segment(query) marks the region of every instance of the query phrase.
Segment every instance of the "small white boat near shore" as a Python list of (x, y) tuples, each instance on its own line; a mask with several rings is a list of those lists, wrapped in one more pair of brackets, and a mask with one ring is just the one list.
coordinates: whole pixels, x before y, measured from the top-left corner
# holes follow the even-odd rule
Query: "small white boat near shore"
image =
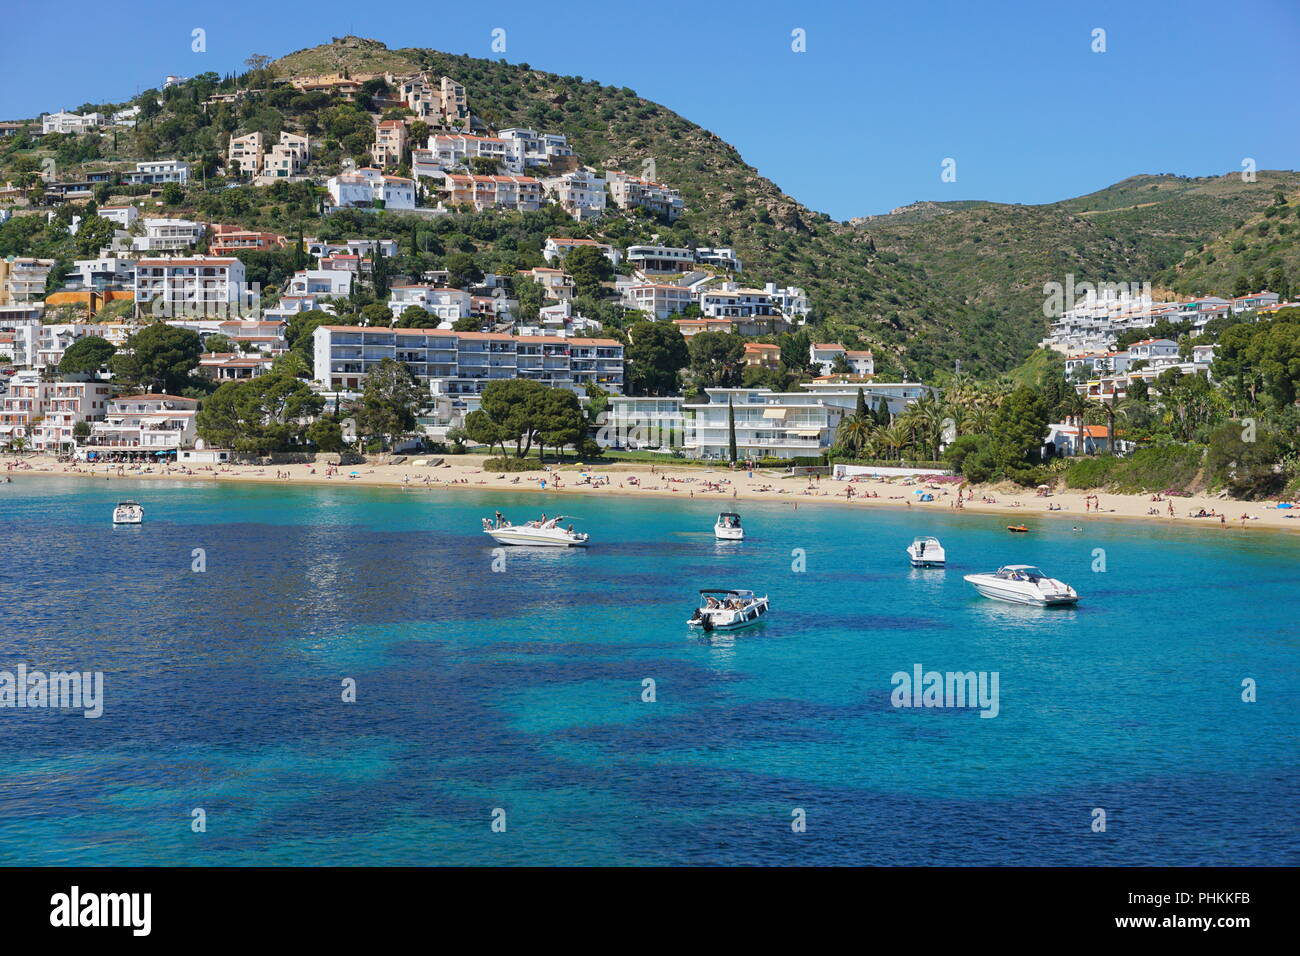
[(718, 514), (714, 527), (715, 539), (720, 540), (744, 540), (744, 532), (739, 514), (726, 512)]
[(144, 510), (139, 503), (132, 501), (118, 502), (114, 509), (112, 519), (114, 525), (141, 524), (143, 520)]
[(574, 531), (571, 523), (566, 529), (559, 524), (568, 516), (558, 515), (548, 519), (544, 514), (541, 519), (516, 526), (498, 515), (496, 519), (483, 519), (483, 531), (500, 544), (511, 545), (553, 547), (586, 547), (588, 540), (588, 534)]
[(996, 572), (965, 575), (964, 579), (972, 585), (984, 597), (1005, 602), (1036, 606), (1071, 606), (1077, 604), (1079, 596), (1073, 588), (1061, 581), (1049, 577), (1037, 567), (1025, 565), (1010, 565), (1000, 568)]
[(917, 536), (906, 550), (910, 559), (911, 566), (915, 568), (944, 568), (946, 561), (946, 554), (938, 539), (931, 536)]
[(700, 589), (701, 603), (687, 623), (691, 629), (706, 632), (735, 630), (755, 624), (765, 616), (769, 608), (768, 596), (757, 597), (753, 591), (740, 589)]

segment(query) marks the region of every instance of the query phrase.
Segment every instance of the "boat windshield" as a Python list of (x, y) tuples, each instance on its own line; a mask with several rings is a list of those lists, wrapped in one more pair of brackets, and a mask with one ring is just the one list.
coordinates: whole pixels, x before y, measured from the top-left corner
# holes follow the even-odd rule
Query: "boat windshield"
[(1036, 582), (1046, 578), (1046, 575), (1039, 569), (1035, 567), (1025, 566), (1021, 567), (1004, 568), (1000, 571), (998, 576), (1012, 580)]
[(719, 526), (737, 528), (741, 526), (741, 519), (738, 514), (730, 513), (721, 513), (716, 521)]

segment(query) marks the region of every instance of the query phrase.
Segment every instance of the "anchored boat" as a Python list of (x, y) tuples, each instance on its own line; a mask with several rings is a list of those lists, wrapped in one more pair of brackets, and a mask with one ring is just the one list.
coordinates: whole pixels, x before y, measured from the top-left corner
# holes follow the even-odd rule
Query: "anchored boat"
[(564, 519), (575, 520), (572, 516), (558, 515), (549, 519), (544, 515), (539, 520), (516, 526), (499, 515), (494, 519), (483, 519), (483, 531), (500, 544), (553, 547), (586, 547), (588, 540), (588, 534), (573, 531), (571, 522), (567, 528), (559, 526)]
[(719, 540), (744, 540), (744, 531), (741, 525), (741, 519), (738, 514), (725, 512), (718, 515), (714, 526), (715, 538)]
[(1070, 606), (1078, 603), (1079, 596), (1073, 588), (1061, 581), (1049, 577), (1037, 567), (1025, 565), (1010, 565), (999, 568), (997, 572), (965, 575), (964, 579), (973, 585), (980, 594), (991, 599), (1036, 606)]
[(945, 552), (938, 539), (931, 536), (917, 536), (906, 550), (909, 555), (911, 566), (917, 568), (941, 568), (945, 567), (946, 557)]
[(727, 589), (700, 589), (701, 603), (687, 623), (690, 628), (706, 632), (735, 630), (755, 624), (768, 613), (769, 603), (767, 595), (759, 597), (749, 590)]
[(123, 524), (142, 524), (144, 509), (139, 503), (132, 501), (124, 501), (118, 503), (114, 508), (112, 520), (114, 525)]

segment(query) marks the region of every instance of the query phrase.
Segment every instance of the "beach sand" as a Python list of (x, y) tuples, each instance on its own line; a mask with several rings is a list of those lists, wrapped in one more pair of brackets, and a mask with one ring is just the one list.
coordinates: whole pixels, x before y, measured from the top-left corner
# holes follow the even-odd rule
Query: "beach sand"
[[(959, 489), (955, 482), (925, 484), (913, 479), (816, 480), (786, 475), (782, 470), (732, 470), (723, 464), (711, 469), (631, 462), (589, 468), (571, 465), (500, 475), (482, 470), (482, 455), (444, 456), (440, 466), (416, 465), (417, 461), (438, 461), (438, 457), (409, 457), (401, 464), (367, 464), (339, 467), (331, 477), (324, 465), (234, 466), (210, 469), (151, 466), (147, 473), (138, 466), (67, 464), (48, 456), (2, 457), (3, 474), (21, 477), (51, 475), (100, 479), (218, 481), (395, 487), (421, 493), (434, 490), (532, 491), (605, 497), (627, 495), (712, 500), (721, 511), (742, 500), (786, 503), (793, 508), (826, 505), (857, 508), (898, 508), (916, 511), (954, 512)], [(1238, 532), (1244, 529), (1300, 530), (1300, 508), (1279, 509), (1272, 502), (1244, 502), (1210, 496), (1174, 497), (1155, 502), (1150, 495), (1095, 494), (1091, 507), (1084, 491), (1055, 491), (1045, 498), (1033, 490), (1007, 485), (964, 487), (961, 511), (1003, 516), (1013, 525), (1039, 515), (1081, 523), (1092, 520), (1128, 519)], [(932, 502), (919, 501), (921, 487), (935, 497)], [(1215, 517), (1190, 517), (1203, 510)]]

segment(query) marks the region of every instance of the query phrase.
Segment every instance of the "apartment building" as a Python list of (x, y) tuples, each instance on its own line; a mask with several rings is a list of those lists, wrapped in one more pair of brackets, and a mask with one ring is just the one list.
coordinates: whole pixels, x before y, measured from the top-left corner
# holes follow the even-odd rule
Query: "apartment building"
[(321, 326), (314, 331), (314, 376), (329, 389), (355, 391), (363, 388), (367, 372), (386, 357), (404, 363), (418, 380), (429, 384), (433, 397), (462, 398), (479, 395), (490, 381), (525, 378), (583, 393), (589, 383), (615, 393), (623, 391), (623, 346), (613, 339), (548, 336), (516, 337), (502, 334), (431, 329), (383, 329), (342, 326)]
[(606, 210), (606, 180), (590, 170), (581, 169), (567, 172), (555, 177), (547, 177), (542, 180), (544, 191), (571, 216), (580, 221), (598, 218)]
[(415, 185), (412, 179), (386, 175), (377, 169), (367, 167), (348, 173), (340, 173), (326, 181), (333, 206), (340, 208), (381, 208), (401, 210), (415, 210)]
[(684, 412), (682, 397), (610, 396), (605, 418), (597, 432), (596, 440), (601, 446), (633, 450), (649, 448), (675, 448), (685, 444), (693, 419)]
[(436, 83), (426, 74), (418, 74), (396, 82), (398, 94), (418, 119), (444, 127), (467, 127), (471, 121), (464, 87), (450, 77), (443, 76)]
[(261, 171), (256, 180), (258, 184), (269, 184), (278, 180), (287, 180), (300, 175), (305, 169), (311, 157), (309, 138), (282, 131), (279, 138), (279, 142), (263, 155), (261, 163)]
[(1233, 298), (1231, 302), (1231, 307), (1234, 314), (1265, 309), (1278, 305), (1280, 301), (1280, 294), (1262, 290), (1261, 292)]
[(444, 170), (461, 167), (469, 168), (471, 159), (479, 158), (495, 162), (501, 172), (507, 171), (507, 145), (504, 139), (459, 133), (435, 133), (428, 138), (427, 149), (414, 151), (418, 156), (413, 155), (413, 160), (423, 167)]
[(473, 303), (469, 293), (458, 289), (418, 284), (403, 284), (390, 287), (390, 298), (387, 304), (394, 318), (399, 318), (406, 309), (413, 306), (419, 307), (448, 326), (458, 319), (472, 315)]
[(140, 259), (135, 270), (135, 296), (137, 313), (173, 318), (189, 314), (226, 314), (243, 303), (246, 296), (245, 267), (238, 258), (198, 256), (194, 257), (165, 257)]
[(534, 211), (541, 207), (542, 195), (541, 181), (535, 178), (526, 176), (487, 176), (447, 174), (444, 179), (444, 189), (447, 201), (453, 204), (470, 204), (478, 211), (494, 208), (505, 208), (523, 211)]
[(197, 244), (203, 237), (206, 230), (205, 224), (182, 219), (158, 218), (144, 218), (143, 223), (143, 235), (132, 237), (132, 248), (137, 251), (152, 253), (173, 253), (185, 251)]
[(739, 287), (734, 283), (723, 283), (720, 287), (702, 290), (697, 297), (704, 316), (714, 318), (749, 318), (759, 316), (779, 316), (779, 311), (766, 291)]
[(574, 155), (564, 134), (540, 133), (525, 128), (507, 128), (499, 131), (499, 136), (506, 146), (506, 167), (516, 174), (525, 172), (529, 167), (552, 166), (563, 163)]
[(637, 271), (647, 275), (656, 274), (685, 273), (692, 271), (696, 263), (695, 252), (689, 248), (639, 244), (627, 247), (627, 263)]
[(239, 174), (249, 176), (257, 176), (261, 171), (262, 159), (264, 151), (264, 141), (261, 132), (255, 132), (238, 137), (231, 137), (228, 144), (227, 157), (227, 168)]
[(375, 165), (381, 168), (399, 165), (403, 160), (407, 144), (407, 133), (406, 124), (401, 120), (376, 120), (375, 141), (371, 148), (371, 152)]
[(52, 382), (47, 384), (44, 396), (43, 416), (32, 428), (32, 447), (39, 451), (55, 453), (71, 452), (76, 448), (75, 428), (78, 423), (102, 420), (106, 413), (112, 388), (107, 382), (83, 381), (79, 382)]
[(0, 446), (12, 448), (31, 446), (34, 440), (33, 428), (44, 412), (46, 395), (52, 383), (42, 381), (39, 373), (34, 371), (19, 371), (10, 379), (7, 391), (0, 395)]
[(280, 133), (278, 142), (267, 151), (265, 139), (259, 131), (242, 136), (230, 138), (227, 151), (227, 168), (238, 174), (256, 178), (264, 184), (279, 179), (286, 179), (300, 174), (310, 159), (310, 143), (308, 138), (287, 132)]
[(818, 456), (833, 443), (835, 432), (840, 422), (851, 410), (830, 402), (823, 397), (808, 391), (781, 393), (762, 388), (711, 388), (705, 390), (709, 402), (698, 404), (683, 404), (683, 411), (694, 418), (684, 445), (690, 454), (704, 459), (725, 459), (729, 456), (730, 418), (734, 415), (737, 455), (742, 458), (778, 457), (787, 458)]
[(195, 437), (194, 421), (199, 400), (158, 393), (146, 393), (116, 398), (110, 401), (103, 420), (92, 423), (92, 433), (79, 450), (86, 458), (114, 452), (133, 452), (154, 454), (159, 457), (174, 453), (182, 447), (192, 447)]
[(686, 308), (694, 302), (694, 296), (688, 288), (668, 284), (640, 283), (625, 286), (622, 293), (622, 303), (626, 308), (640, 310), (652, 318), (660, 320), (665, 319), (672, 315), (683, 313)]
[(18, 305), (43, 301), (48, 276), (55, 264), (54, 260), (25, 257), (0, 258), (0, 305)]
[(672, 222), (680, 216), (684, 207), (680, 192), (665, 185), (617, 171), (608, 171), (606, 177), (609, 185), (611, 200), (622, 209), (643, 208)]
[(134, 185), (148, 184), (152, 185), (173, 182), (184, 185), (190, 180), (190, 163), (177, 160), (160, 160), (158, 161), (137, 162), (135, 170), (124, 174), (122, 178), (124, 183)]

